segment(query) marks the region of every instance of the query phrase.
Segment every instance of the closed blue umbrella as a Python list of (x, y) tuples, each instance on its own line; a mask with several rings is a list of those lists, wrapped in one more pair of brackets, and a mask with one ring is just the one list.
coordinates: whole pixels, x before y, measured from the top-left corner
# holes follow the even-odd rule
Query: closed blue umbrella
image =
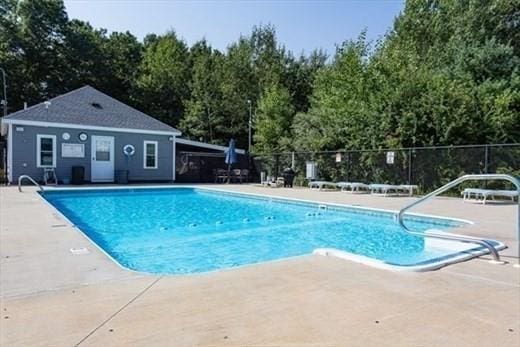
[(238, 160), (235, 145), (235, 140), (233, 139), (231, 139), (229, 143), (229, 146), (227, 150), (226, 151), (225, 163), (229, 165), (232, 165), (238, 162)]
[(225, 163), (228, 164), (228, 182), (227, 180), (228, 184), (230, 180), (230, 176), (231, 166), (239, 161), (238, 160), (237, 154), (235, 148), (235, 140), (231, 139), (229, 143), (228, 149), (226, 151)]

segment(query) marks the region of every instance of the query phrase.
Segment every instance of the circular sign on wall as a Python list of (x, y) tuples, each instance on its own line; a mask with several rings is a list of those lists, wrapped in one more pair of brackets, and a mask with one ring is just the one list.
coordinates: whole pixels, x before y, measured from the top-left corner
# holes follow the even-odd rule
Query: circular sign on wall
[(133, 145), (129, 144), (128, 144), (123, 147), (123, 153), (127, 156), (129, 157), (134, 155), (135, 153), (135, 147)]
[(67, 141), (68, 140), (70, 139), (70, 134), (66, 132), (62, 134), (62, 139)]
[(83, 132), (78, 135), (79, 139), (79, 140), (84, 141), (86, 141), (88, 139), (88, 135), (85, 133)]

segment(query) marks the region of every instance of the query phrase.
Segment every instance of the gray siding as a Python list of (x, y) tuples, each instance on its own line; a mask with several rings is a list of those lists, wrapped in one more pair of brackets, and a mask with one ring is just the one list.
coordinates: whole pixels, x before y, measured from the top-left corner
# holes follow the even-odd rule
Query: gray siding
[[(26, 174), (38, 180), (42, 180), (43, 174), (43, 168), (37, 168), (37, 135), (55, 135), (57, 148), (56, 163), (56, 172), (59, 179), (70, 178), (72, 166), (85, 166), (85, 180), (90, 181), (91, 174), (90, 170), (91, 164), (91, 140), (93, 135), (114, 137), (114, 148), (115, 156), (114, 166), (115, 170), (129, 170), (129, 181), (171, 181), (173, 173), (173, 145), (168, 135), (158, 135), (88, 130), (30, 126), (13, 124), (12, 141), (13, 146), (12, 157), (12, 178), (15, 183), (20, 175)], [(158, 141), (158, 169), (143, 169), (143, 141)], [(85, 147), (85, 158), (65, 158), (61, 156), (62, 143), (83, 143)], [(135, 154), (128, 159), (123, 153), (123, 147), (127, 144), (132, 144), (135, 148)], [(88, 133), (88, 141), (81, 142), (77, 136), (82, 132)], [(64, 132), (70, 133), (70, 139), (66, 141), (61, 137)], [(23, 128), (23, 131), (17, 131), (16, 128)]]

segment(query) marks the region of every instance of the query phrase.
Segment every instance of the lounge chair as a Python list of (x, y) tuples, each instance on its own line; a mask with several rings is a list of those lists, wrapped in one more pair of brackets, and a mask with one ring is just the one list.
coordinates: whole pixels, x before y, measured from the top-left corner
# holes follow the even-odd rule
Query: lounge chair
[(464, 202), (469, 202), (471, 201), (486, 204), (488, 197), (490, 200), (494, 200), (494, 197), (499, 197), (510, 198), (514, 202), (516, 197), (518, 199), (519, 195), (518, 191), (510, 190), (490, 190), (486, 189), (466, 188), (462, 193)]
[(419, 186), (415, 185), (401, 185), (379, 184), (370, 184), (370, 193), (374, 195), (389, 196), (412, 196), (414, 191)]
[(261, 182), (262, 187), (263, 186), (277, 188), (284, 185), (284, 181), (283, 177), (277, 177), (275, 180), (274, 177), (267, 176), (266, 180)]
[(370, 189), (369, 185), (359, 182), (339, 182), (335, 185), (343, 191), (341, 192), (358, 193), (369, 193)]
[(408, 196), (413, 196), (414, 190), (415, 190), (419, 187), (416, 185), (399, 185), (397, 189), (398, 189), (398, 192)]
[(325, 187), (329, 187), (335, 189), (336, 189), (336, 184), (335, 182), (323, 181), (312, 181), (310, 182), (309, 183), (309, 188), (312, 189), (316, 189), (321, 190)]
[(399, 186), (395, 185), (385, 184), (371, 184), (369, 185), (370, 193), (373, 195), (389, 196), (392, 195), (399, 195)]

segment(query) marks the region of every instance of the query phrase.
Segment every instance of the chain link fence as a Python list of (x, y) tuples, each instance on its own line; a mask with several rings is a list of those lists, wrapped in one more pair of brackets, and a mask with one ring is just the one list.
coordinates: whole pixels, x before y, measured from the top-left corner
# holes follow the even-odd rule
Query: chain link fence
[[(435, 189), (464, 174), (499, 173), (505, 173), (520, 176), (520, 143), (513, 144), (495, 144), (468, 146), (453, 146), (431, 147), (403, 148), (399, 149), (334, 151), (320, 152), (298, 152), (280, 153), (253, 156), (253, 161), (256, 171), (274, 177), (280, 176), (283, 169), (290, 167), (296, 171), (295, 185), (305, 186), (309, 181), (306, 175), (306, 167), (308, 163), (314, 163), (316, 168), (315, 179), (319, 180), (393, 184), (413, 184), (419, 186), (419, 192), (424, 193)], [(497, 182), (470, 183), (472, 187), (509, 188), (508, 183)]]
[[(176, 154), (176, 183), (216, 183), (216, 169), (226, 170), (228, 166), (225, 162), (226, 153), (220, 152), (210, 153), (183, 151), (178, 151)], [(242, 154), (237, 154), (237, 158), (238, 162), (232, 165), (232, 169), (248, 169), (248, 157)]]

